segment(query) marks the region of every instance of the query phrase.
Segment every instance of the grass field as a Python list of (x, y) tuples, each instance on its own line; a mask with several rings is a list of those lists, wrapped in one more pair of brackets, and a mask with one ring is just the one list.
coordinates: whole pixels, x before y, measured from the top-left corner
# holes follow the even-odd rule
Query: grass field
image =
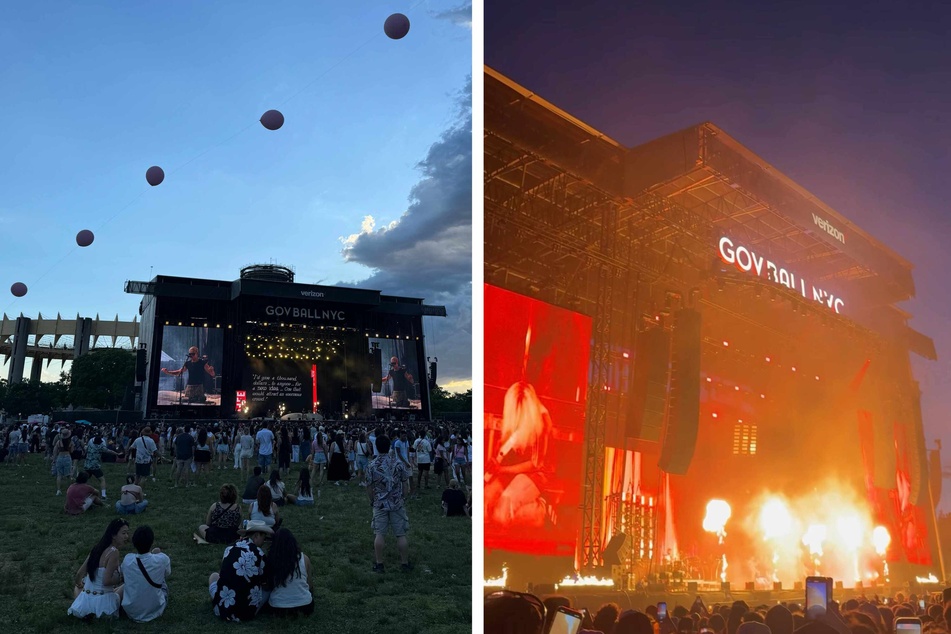
[[(284, 621), (265, 615), (249, 625), (225, 624), (213, 615), (207, 588), (207, 575), (218, 570), (224, 546), (194, 544), (191, 536), (216, 498), (219, 485), (232, 481), (241, 493), (245, 483), (238, 470), (212, 471), (210, 487), (170, 488), (168, 465), (161, 465), (158, 481), (144, 483), (150, 506), (144, 514), (128, 517), (132, 529), (147, 523), (154, 529), (157, 545), (171, 557), (170, 602), (162, 618), (149, 624), (136, 624), (127, 619), (86, 623), (65, 614), (72, 601), (73, 575), (115, 514), (114, 504), (128, 467), (124, 464), (104, 464), (110, 506), (95, 508), (76, 518), (63, 513), (64, 498), (55, 496), (55, 481), (42, 457), (31, 454), (23, 467), (0, 463), (0, 535), (0, 632), (60, 632), (155, 631), (194, 634), (252, 628), (273, 631), (454, 633), (471, 631), (471, 522), (464, 518), (441, 518), (441, 487), (423, 491), (420, 500), (408, 500), (410, 555), (416, 569), (408, 573), (400, 573), (394, 538), (388, 537), (385, 574), (372, 573), (371, 511), (364, 489), (352, 483), (348, 487), (323, 485), (316, 506), (283, 508), (284, 526), (292, 530), (312, 563), (316, 613), (304, 620)], [(297, 478), (288, 476), (288, 489)]]

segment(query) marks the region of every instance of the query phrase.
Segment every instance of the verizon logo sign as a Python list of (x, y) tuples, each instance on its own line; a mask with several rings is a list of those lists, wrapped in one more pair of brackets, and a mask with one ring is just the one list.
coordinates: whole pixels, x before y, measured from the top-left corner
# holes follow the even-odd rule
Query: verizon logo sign
[(829, 222), (813, 213), (812, 215), (815, 225), (843, 244), (846, 243), (844, 233)]

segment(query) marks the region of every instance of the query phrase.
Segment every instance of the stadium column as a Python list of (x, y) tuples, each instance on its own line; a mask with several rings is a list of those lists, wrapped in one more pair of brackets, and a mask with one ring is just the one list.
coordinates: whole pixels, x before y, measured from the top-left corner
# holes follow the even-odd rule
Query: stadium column
[(42, 365), (43, 361), (42, 357), (35, 356), (32, 357), (33, 361), (31, 367), (30, 382), (39, 382), (41, 379)]
[(74, 341), (74, 359), (78, 358), (89, 351), (89, 342), (92, 335), (92, 318), (82, 318), (77, 315), (76, 324), (76, 329)]
[(22, 382), (28, 344), (28, 338), (30, 331), (31, 319), (22, 315), (17, 318), (14, 333), (14, 339), (10, 365), (8, 376), (8, 383), (12, 384)]

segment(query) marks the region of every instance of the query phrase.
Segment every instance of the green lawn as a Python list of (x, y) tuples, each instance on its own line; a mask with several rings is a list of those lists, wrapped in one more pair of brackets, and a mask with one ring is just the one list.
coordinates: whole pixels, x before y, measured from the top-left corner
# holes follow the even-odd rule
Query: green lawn
[[(207, 576), (218, 569), (224, 546), (194, 544), (191, 537), (223, 482), (233, 482), (241, 493), (245, 483), (238, 470), (212, 471), (213, 486), (172, 489), (168, 482), (169, 467), (162, 464), (158, 482), (144, 483), (150, 506), (144, 514), (128, 517), (131, 529), (146, 523), (155, 530), (156, 544), (171, 557), (170, 603), (161, 619), (148, 624), (136, 624), (126, 619), (87, 624), (65, 614), (72, 600), (73, 575), (110, 520), (117, 516), (114, 507), (95, 508), (80, 517), (65, 516), (62, 497), (55, 497), (55, 481), (42, 457), (30, 455), (25, 465), (16, 467), (0, 462), (0, 534), (0, 628), (4, 632), (112, 631), (213, 632), (249, 628), (245, 625), (223, 623), (213, 615), (207, 588)], [(284, 526), (292, 530), (313, 564), (316, 613), (303, 622), (284, 621), (263, 615), (251, 627), (275, 631), (451, 633), (471, 631), (471, 522), (463, 518), (441, 518), (440, 488), (424, 490), (420, 500), (408, 500), (410, 552), (416, 570), (400, 573), (394, 538), (388, 537), (385, 574), (372, 573), (371, 513), (364, 489), (352, 483), (347, 488), (323, 485), (316, 506), (283, 508)], [(105, 464), (109, 502), (113, 505), (126, 472), (126, 464)]]

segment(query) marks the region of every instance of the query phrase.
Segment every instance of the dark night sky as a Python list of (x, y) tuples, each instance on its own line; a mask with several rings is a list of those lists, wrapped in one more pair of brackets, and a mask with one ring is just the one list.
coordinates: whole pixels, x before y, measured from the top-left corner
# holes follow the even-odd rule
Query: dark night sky
[[(633, 146), (706, 120), (716, 125), (913, 263), (918, 296), (901, 306), (916, 316), (910, 325), (935, 339), (940, 361), (930, 363), (913, 356), (916, 375), (922, 386), (926, 440), (940, 438), (951, 449), (951, 423), (947, 418), (951, 399), (951, 295), (947, 281), (951, 260), (951, 223), (946, 202), (951, 184), (951, 126), (951, 47), (948, 43), (950, 8), (936, 3), (830, 3), (830, 7), (788, 2), (780, 9), (769, 3), (643, 3), (602, 0), (589, 2), (485, 0), (485, 63), (624, 145)], [(945, 481), (942, 510), (951, 510), (951, 481)]]

